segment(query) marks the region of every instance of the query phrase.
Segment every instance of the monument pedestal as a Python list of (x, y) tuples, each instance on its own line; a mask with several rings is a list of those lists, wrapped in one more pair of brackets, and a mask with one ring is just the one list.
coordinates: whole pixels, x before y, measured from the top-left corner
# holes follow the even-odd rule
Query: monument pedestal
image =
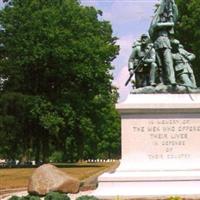
[(114, 173), (105, 173), (99, 177), (98, 181), (99, 185), (93, 194), (102, 199), (114, 199), (118, 197), (126, 199), (131, 198), (151, 197), (172, 196), (200, 195), (200, 94), (130, 94), (126, 101), (116, 106), (121, 115), (122, 133), (121, 141), (122, 145), (122, 157), (120, 165)]

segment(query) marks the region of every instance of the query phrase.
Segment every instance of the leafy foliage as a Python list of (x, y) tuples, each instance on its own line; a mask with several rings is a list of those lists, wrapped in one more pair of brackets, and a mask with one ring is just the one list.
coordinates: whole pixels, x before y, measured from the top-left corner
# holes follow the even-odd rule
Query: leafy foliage
[(98, 200), (98, 198), (94, 196), (90, 196), (84, 195), (85, 196), (81, 196), (77, 198), (75, 199), (77, 200)]
[(0, 96), (0, 117), (1, 121), (0, 126), (0, 155), (12, 159), (16, 158), (21, 159), (31, 159), (47, 161), (50, 156), (55, 158), (55, 152), (62, 152), (62, 161), (70, 160), (74, 161), (85, 158), (95, 158), (99, 156), (103, 158), (112, 157), (119, 154), (120, 129), (119, 124), (119, 117), (114, 107), (117, 96), (116, 90), (111, 86), (112, 76), (110, 72), (112, 68), (111, 62), (115, 57), (119, 49), (115, 44), (116, 38), (112, 36), (112, 29), (110, 23), (106, 21), (100, 21), (98, 18), (101, 12), (91, 7), (85, 7), (80, 5), (79, 1), (73, 0), (45, 0), (45, 4), (42, 0), (11, 0), (4, 9), (0, 11), (0, 23), (2, 28), (0, 32), (0, 77), (6, 78)]
[(172, 196), (167, 199), (168, 200), (182, 200), (182, 198), (178, 196)]
[(184, 46), (187, 50), (192, 52), (196, 55), (196, 59), (195, 60), (192, 64), (193, 64), (193, 68), (197, 83), (198, 87), (200, 84), (200, 71), (199, 67), (200, 59), (200, 39), (199, 41), (200, 35), (200, 28), (199, 24), (200, 18), (200, 5), (198, 0), (193, 0), (189, 1), (188, 0), (186, 4), (184, 0), (176, 0), (177, 5), (179, 9), (180, 19), (179, 18), (180, 23), (177, 27), (177, 31), (176, 36)]
[(44, 200), (70, 200), (70, 198), (65, 194), (60, 193), (56, 192), (50, 192), (45, 196)]
[(12, 196), (12, 197), (8, 199), (11, 200), (39, 200), (41, 199), (37, 196), (28, 195), (26, 196), (20, 197), (16, 196)]
[(13, 197), (9, 198), (9, 200), (20, 200), (20, 197), (15, 196), (11, 196)]

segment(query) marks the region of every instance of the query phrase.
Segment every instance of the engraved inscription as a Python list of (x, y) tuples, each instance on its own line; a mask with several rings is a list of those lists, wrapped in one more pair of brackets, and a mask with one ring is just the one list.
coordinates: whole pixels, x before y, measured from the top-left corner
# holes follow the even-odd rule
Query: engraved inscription
[[(132, 127), (132, 132), (136, 137), (145, 135), (148, 139), (153, 150), (147, 154), (148, 159), (153, 160), (166, 159), (164, 160), (183, 159), (188, 159), (192, 156), (189, 151), (187, 153), (187, 148), (190, 144), (189, 140), (192, 140), (195, 135), (200, 134), (200, 123), (191, 119), (150, 119), (145, 121), (145, 125), (141, 123), (135, 123)], [(157, 153), (154, 153), (157, 151), (154, 149), (158, 149)]]

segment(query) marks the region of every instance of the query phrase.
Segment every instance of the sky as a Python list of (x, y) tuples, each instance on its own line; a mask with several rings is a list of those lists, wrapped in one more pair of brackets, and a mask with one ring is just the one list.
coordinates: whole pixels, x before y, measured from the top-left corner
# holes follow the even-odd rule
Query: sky
[(154, 10), (155, 4), (159, 2), (159, 0), (81, 0), (81, 4), (88, 6), (92, 6), (103, 11), (103, 19), (110, 21), (112, 25), (113, 31), (113, 35), (118, 37), (117, 45), (120, 45), (120, 50), (119, 54), (112, 64), (115, 68), (113, 72), (114, 78), (113, 85), (118, 86), (119, 90), (120, 97), (119, 102), (124, 101), (129, 93), (131, 89), (130, 83), (126, 88), (125, 83), (129, 76), (128, 69), (128, 59), (130, 55), (132, 50), (132, 46), (133, 42), (140, 38), (143, 33), (147, 33), (150, 25)]
[[(114, 79), (113, 83), (119, 90), (120, 97), (119, 102), (124, 101), (129, 93), (131, 89), (130, 83), (126, 88), (125, 83), (129, 76), (128, 69), (127, 64), (128, 66), (128, 59), (131, 53), (132, 47), (133, 42), (140, 38), (143, 33), (147, 33), (150, 25), (154, 10), (155, 4), (159, 2), (159, 0), (80, 0), (83, 5), (88, 6), (92, 6), (104, 12), (102, 18), (111, 22), (113, 30), (113, 36), (116, 36), (118, 39), (117, 44), (120, 45), (120, 50), (119, 54), (112, 64), (114, 67), (113, 73)], [(0, 7), (4, 6), (2, 0), (0, 0)]]

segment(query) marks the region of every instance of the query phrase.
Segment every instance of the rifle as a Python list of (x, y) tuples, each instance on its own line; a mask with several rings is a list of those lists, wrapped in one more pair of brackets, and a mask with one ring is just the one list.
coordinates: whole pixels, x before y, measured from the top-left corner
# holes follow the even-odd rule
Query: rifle
[(152, 46), (148, 52), (146, 53), (144, 57), (140, 59), (136, 67), (134, 68), (133, 73), (131, 73), (128, 79), (125, 84), (125, 86), (127, 86), (131, 80), (136, 71), (141, 67), (144, 61), (149, 55), (153, 47), (153, 44)]

